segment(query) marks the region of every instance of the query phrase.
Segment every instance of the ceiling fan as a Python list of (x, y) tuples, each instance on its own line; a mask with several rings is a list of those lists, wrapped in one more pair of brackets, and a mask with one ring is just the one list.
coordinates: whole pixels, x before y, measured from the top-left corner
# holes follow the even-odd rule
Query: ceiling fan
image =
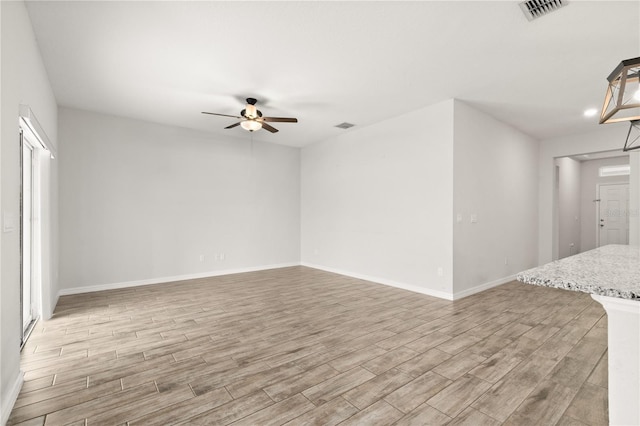
[(270, 122), (281, 122), (296, 123), (299, 121), (295, 118), (273, 117), (263, 117), (261, 111), (257, 109), (255, 105), (258, 101), (254, 98), (246, 98), (247, 106), (241, 111), (239, 116), (208, 112), (201, 112), (204, 114), (235, 118), (240, 120), (240, 121), (229, 126), (225, 127), (225, 129), (230, 129), (239, 126), (248, 131), (253, 132), (262, 128), (272, 133), (278, 132), (279, 130), (267, 123)]

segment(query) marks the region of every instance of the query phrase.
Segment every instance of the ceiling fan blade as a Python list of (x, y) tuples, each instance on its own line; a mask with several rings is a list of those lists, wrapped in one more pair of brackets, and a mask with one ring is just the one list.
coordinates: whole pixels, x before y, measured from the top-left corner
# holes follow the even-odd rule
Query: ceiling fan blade
[(279, 130), (275, 128), (264, 122), (262, 122), (262, 128), (272, 133), (275, 133), (279, 131)]
[(202, 112), (203, 114), (216, 115), (214, 116), (230, 117), (240, 119), (244, 118), (243, 117), (231, 115), (217, 113), (207, 112)]
[(285, 122), (296, 123), (298, 122), (297, 118), (274, 117), (263, 117), (262, 116), (261, 121), (272, 122)]
[(237, 122), (237, 123), (230, 125), (224, 128), (225, 129), (230, 129), (238, 126), (242, 123), (241, 122)]

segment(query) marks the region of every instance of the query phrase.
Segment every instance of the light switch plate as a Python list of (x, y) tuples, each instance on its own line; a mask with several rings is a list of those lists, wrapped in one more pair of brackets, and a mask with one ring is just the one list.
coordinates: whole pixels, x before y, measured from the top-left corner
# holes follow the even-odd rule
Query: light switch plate
[(470, 222), (473, 223), (477, 223), (478, 221), (478, 219), (477, 214), (474, 213), (470, 215)]

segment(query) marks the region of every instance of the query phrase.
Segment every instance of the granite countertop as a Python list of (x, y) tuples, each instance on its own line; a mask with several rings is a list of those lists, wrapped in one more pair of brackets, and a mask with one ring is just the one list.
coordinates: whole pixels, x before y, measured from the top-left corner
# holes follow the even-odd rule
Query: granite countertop
[(640, 301), (640, 247), (624, 245), (609, 245), (552, 262), (539, 267), (527, 270), (517, 274), (517, 280), (529, 284), (557, 288), (594, 294)]

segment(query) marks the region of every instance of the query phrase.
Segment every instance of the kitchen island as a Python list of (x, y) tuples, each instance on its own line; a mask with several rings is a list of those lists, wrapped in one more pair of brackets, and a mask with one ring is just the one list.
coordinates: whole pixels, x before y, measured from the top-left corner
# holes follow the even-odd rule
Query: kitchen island
[(608, 245), (519, 273), (516, 278), (523, 283), (588, 293), (605, 308), (608, 318), (609, 421), (611, 425), (640, 425), (640, 246)]

